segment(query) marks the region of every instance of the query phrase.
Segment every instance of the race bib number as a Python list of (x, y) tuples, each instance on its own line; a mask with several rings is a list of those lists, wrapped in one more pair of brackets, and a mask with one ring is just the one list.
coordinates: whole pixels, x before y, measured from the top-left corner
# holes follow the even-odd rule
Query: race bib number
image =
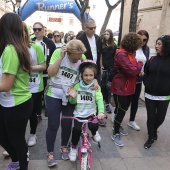
[(29, 85), (39, 85), (40, 83), (40, 78), (38, 73), (31, 73), (30, 77), (29, 78)]
[(68, 82), (74, 83), (77, 77), (78, 73), (78, 72), (69, 68), (65, 67), (60, 67), (58, 72), (57, 77), (61, 78), (62, 79), (67, 79)]
[(94, 97), (92, 93), (88, 92), (86, 92), (78, 91), (77, 99), (77, 103), (81, 103), (90, 104), (94, 103)]

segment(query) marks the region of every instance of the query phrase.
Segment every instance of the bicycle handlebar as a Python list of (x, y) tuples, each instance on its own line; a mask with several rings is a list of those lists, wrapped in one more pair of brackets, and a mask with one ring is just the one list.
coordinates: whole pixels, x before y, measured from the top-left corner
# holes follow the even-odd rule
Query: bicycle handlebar
[[(72, 119), (79, 121), (77, 122), (87, 123), (91, 122), (95, 124), (96, 124), (100, 121), (99, 120), (97, 116), (90, 116), (90, 118), (89, 119), (85, 119), (83, 120), (76, 117), (68, 116), (62, 116), (61, 119), (70, 119), (74, 120)], [(106, 114), (105, 117), (106, 120), (108, 118)]]

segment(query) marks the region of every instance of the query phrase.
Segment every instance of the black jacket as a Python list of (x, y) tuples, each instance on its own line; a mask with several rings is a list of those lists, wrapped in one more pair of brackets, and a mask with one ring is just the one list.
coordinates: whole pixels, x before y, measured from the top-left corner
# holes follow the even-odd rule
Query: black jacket
[[(49, 55), (47, 55), (46, 64), (46, 70), (42, 73), (47, 74), (47, 69), (49, 65), (51, 57), (56, 48), (56, 47), (53, 41), (48, 38), (44, 36), (43, 38), (43, 42), (45, 43), (47, 48), (49, 51)], [(31, 40), (34, 41), (36, 40), (36, 37), (35, 37)], [(45, 54), (45, 49), (44, 52)]]
[[(81, 40), (85, 46), (87, 50), (84, 54), (85, 55), (87, 59), (93, 60), (93, 58), (91, 50), (90, 45), (87, 38), (87, 37), (85, 32), (81, 34), (77, 39)], [(101, 41), (99, 36), (95, 34), (94, 36), (95, 36), (96, 41), (97, 55), (97, 64), (96, 62), (98, 69), (98, 73), (100, 73), (100, 62), (101, 48)]]
[(152, 58), (146, 63), (144, 70), (145, 74), (144, 77), (143, 82), (145, 86), (145, 92), (152, 95), (159, 96), (166, 96), (170, 95), (170, 56), (167, 58), (163, 58), (159, 56), (156, 56)]

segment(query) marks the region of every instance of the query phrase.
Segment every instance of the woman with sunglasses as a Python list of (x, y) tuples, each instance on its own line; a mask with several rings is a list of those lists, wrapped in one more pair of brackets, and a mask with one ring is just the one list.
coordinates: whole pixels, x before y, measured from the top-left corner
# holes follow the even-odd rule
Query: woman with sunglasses
[(12, 170), (20, 168), (20, 170), (28, 170), (28, 147), (25, 138), (25, 134), (28, 121), (32, 112), (32, 96), (28, 88), (29, 75), (31, 71), (31, 67), (30, 56), (28, 48), (25, 39), (23, 24), (20, 16), (14, 13), (6, 13), (1, 17), (0, 22), (0, 58), (0, 144), (9, 154), (12, 160), (12, 161), (4, 170)]
[[(136, 88), (135, 92), (132, 97), (131, 105), (130, 110), (130, 117), (129, 121), (127, 125), (134, 129), (134, 130), (139, 131), (140, 129), (139, 125), (135, 122), (135, 118), (138, 108), (138, 103), (141, 91), (142, 85), (142, 81), (144, 73), (144, 70), (142, 69), (140, 74), (138, 76), (136, 84)], [(149, 46), (148, 48), (147, 44), (149, 39), (149, 35), (147, 31), (145, 30), (140, 30), (136, 33), (140, 35), (141, 35), (142, 40), (143, 42), (142, 47), (141, 47), (137, 50), (135, 55), (137, 60), (144, 58), (142, 59), (144, 65), (149, 58), (150, 52)]]
[(109, 105), (110, 99), (110, 89), (111, 81), (112, 81), (110, 77), (109, 76), (113, 69), (113, 67), (114, 59), (117, 47), (114, 42), (113, 35), (113, 34), (112, 30), (108, 29), (103, 33), (102, 44), (102, 52), (100, 60), (101, 70), (102, 77), (101, 84), (101, 88), (103, 96), (105, 103), (106, 112), (110, 114), (112, 113), (112, 111)]
[(151, 57), (146, 64), (144, 70), (145, 75), (144, 75), (145, 95), (145, 99), (147, 114), (147, 123), (148, 135), (148, 139), (144, 145), (144, 148), (147, 149), (151, 147), (157, 139), (158, 138), (157, 131), (161, 124), (164, 122), (168, 107), (170, 98), (170, 37), (169, 35), (165, 35), (160, 37), (156, 40), (156, 43), (155, 48), (157, 53), (156, 56)]
[(30, 117), (30, 135), (27, 144), (29, 145), (27, 146), (32, 146), (36, 145), (37, 136), (36, 135), (37, 123), (38, 125), (37, 117), (36, 113), (40, 111), (41, 105), (39, 104), (41, 100), (43, 89), (44, 91), (43, 82), (43, 76), (42, 78), (43, 70), (47, 69), (46, 68), (46, 63), (43, 51), (42, 50), (41, 46), (33, 42), (30, 42), (29, 34), (25, 23), (23, 23), (24, 30), (26, 42), (28, 47), (31, 58), (31, 71), (28, 84), (29, 85), (29, 89), (32, 94), (33, 104), (33, 109), (32, 113)]
[[(43, 75), (44, 88), (46, 87), (47, 83), (48, 74), (47, 73), (47, 68), (48, 68), (51, 57), (56, 48), (56, 47), (53, 41), (48, 38), (45, 36), (44, 35), (44, 27), (42, 23), (40, 22), (36, 22), (35, 24), (34, 22), (33, 29), (35, 36), (32, 40), (33, 41), (37, 43), (41, 46), (45, 56), (46, 60), (46, 70), (44, 70)], [(37, 114), (38, 121), (42, 119), (41, 116), (41, 109), (40, 110)], [(47, 113), (45, 109), (45, 116), (47, 116)], [(41, 108), (41, 104), (40, 103), (40, 108)]]
[(60, 32), (56, 30), (56, 31), (53, 32), (53, 41), (55, 44), (56, 48), (60, 48), (64, 45), (66, 44), (64, 43), (62, 43), (61, 38)]

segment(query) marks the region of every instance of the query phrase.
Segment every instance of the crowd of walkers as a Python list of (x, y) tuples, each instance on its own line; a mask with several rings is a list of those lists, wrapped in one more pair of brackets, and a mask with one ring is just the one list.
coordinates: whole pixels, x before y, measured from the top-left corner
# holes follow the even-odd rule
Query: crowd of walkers
[[(47, 34), (47, 29), (42, 23), (38, 22), (33, 24), (34, 37), (29, 35), (26, 24), (22, 22), (21, 18), (17, 15), (13, 13), (6, 13), (0, 19), (0, 144), (5, 150), (3, 155), (10, 155), (12, 162), (3, 170), (14, 170), (20, 168), (20, 170), (28, 170), (29, 152), (28, 147), (36, 145), (37, 138), (36, 131), (38, 123), (41, 119), (42, 108), (45, 109), (45, 114), (48, 118), (48, 122), (46, 134), (47, 156), (47, 167), (55, 166), (57, 163), (53, 153), (56, 136), (61, 123), (61, 144), (59, 147), (63, 160), (76, 160), (78, 142), (80, 137), (82, 124), (74, 120), (74, 127), (71, 119), (60, 119), (61, 115), (78, 117), (80, 119), (86, 119), (93, 115), (97, 115), (99, 120), (98, 124), (89, 124), (89, 128), (95, 141), (98, 142), (102, 139), (98, 131), (99, 125), (107, 126), (103, 118), (105, 113), (112, 114), (113, 132), (111, 139), (120, 147), (125, 146), (120, 136), (129, 134), (121, 125), (127, 110), (130, 106), (130, 117), (127, 125), (139, 132), (140, 128), (135, 119), (138, 108), (138, 102), (143, 82), (145, 89), (145, 98), (147, 117), (147, 121), (148, 139), (144, 145), (144, 149), (149, 149), (158, 138), (157, 131), (161, 124), (164, 122), (170, 98), (170, 67), (170, 35), (164, 35), (158, 38), (155, 46), (156, 52), (155, 56), (150, 57), (150, 50), (147, 44), (149, 40), (149, 33), (145, 30), (140, 30), (136, 33), (127, 33), (122, 39), (119, 48), (114, 40), (112, 30), (106, 29), (100, 37), (95, 33), (96, 27), (96, 21), (90, 18), (85, 23), (84, 30), (79, 31), (77, 35), (61, 32), (56, 30), (52, 33)], [(28, 120), (30, 124), (30, 135), (27, 142), (25, 136)], [(110, 106), (110, 98), (113, 97), (115, 105), (114, 112)]]

